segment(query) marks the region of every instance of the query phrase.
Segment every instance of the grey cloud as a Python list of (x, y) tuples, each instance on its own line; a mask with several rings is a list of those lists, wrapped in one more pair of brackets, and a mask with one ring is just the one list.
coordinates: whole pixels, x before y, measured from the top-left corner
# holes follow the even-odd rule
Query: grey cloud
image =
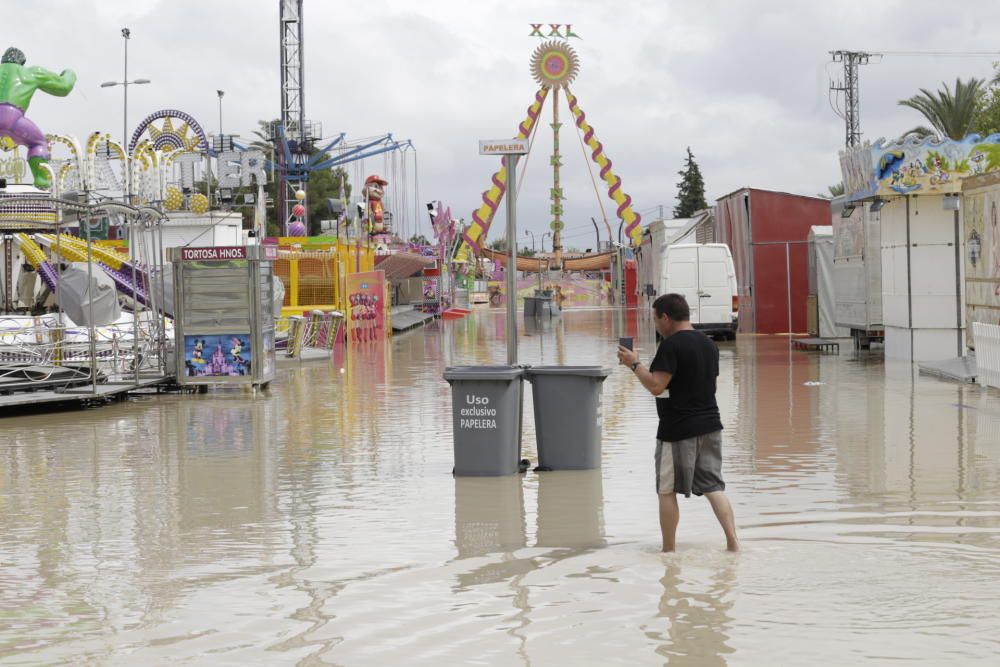
[[(991, 29), (1000, 17), (1000, 7), (980, 2), (974, 12), (943, 11), (940, 3), (924, 1), (809, 3), (789, 1), (721, 2), (525, 2), (329, 2), (306, 0), (306, 112), (331, 135), (344, 131), (353, 139), (389, 132), (414, 142), (419, 151), (421, 200), (442, 199), (468, 220), (498, 162), (477, 155), (476, 140), (513, 134), (535, 92), (527, 63), (539, 40), (528, 38), (529, 22), (571, 22), (583, 39), (574, 43), (583, 67), (573, 88), (638, 210), (672, 206), (685, 147), (690, 145), (701, 165), (710, 199), (749, 184), (810, 195), (840, 180), (837, 152), (842, 146), (843, 125), (827, 105), (828, 72), (839, 77), (840, 67), (828, 64), (831, 49), (990, 51), (995, 48)], [(94, 129), (121, 133), (120, 89), (100, 90), (99, 82), (121, 77), (121, 25), (131, 26), (130, 75), (152, 78), (153, 85), (130, 89), (130, 125), (159, 108), (178, 108), (195, 115), (210, 132), (218, 126), (217, 88), (227, 91), (223, 104), (225, 129), (249, 136), (258, 120), (279, 116), (277, 3), (272, 1), (118, 0), (89, 3), (45, 1), (8, 3), (5, 16), (11, 43), (27, 48), (31, 61), (53, 69), (73, 67), (80, 77), (76, 91), (65, 100), (36, 96), (30, 114), (47, 131), (86, 135)], [(861, 70), (862, 127), (866, 137), (894, 136), (922, 121), (914, 112), (897, 106), (895, 101), (954, 78), (990, 75), (990, 58), (913, 58), (890, 56)], [(568, 233), (585, 235), (600, 212), (566, 103), (561, 109)], [(545, 112), (519, 205), (524, 226), (540, 233), (547, 230), (551, 110)], [(379, 157), (356, 171), (381, 171), (385, 162)], [(597, 182), (607, 212), (613, 219), (614, 205)]]

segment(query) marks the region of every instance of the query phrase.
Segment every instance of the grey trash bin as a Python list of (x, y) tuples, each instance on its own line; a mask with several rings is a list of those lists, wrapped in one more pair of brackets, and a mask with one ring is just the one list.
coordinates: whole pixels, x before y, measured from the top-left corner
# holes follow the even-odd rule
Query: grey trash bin
[(552, 299), (551, 297), (542, 296), (537, 298), (537, 303), (535, 311), (536, 317), (545, 317), (552, 318), (554, 309)]
[(533, 399), (538, 457), (538, 470), (562, 470), (591, 469), (600, 467), (602, 436), (602, 385), (611, 370), (596, 366), (541, 366), (527, 369), (526, 376), (533, 386)]
[(537, 295), (524, 297), (524, 314), (525, 318), (532, 317), (552, 317), (554, 309), (552, 303), (552, 298), (547, 296)]
[(518, 473), (520, 468), (522, 405), (524, 368), (504, 366), (463, 366), (445, 368), (444, 378), (452, 386), (454, 469), (455, 476), (498, 476)]

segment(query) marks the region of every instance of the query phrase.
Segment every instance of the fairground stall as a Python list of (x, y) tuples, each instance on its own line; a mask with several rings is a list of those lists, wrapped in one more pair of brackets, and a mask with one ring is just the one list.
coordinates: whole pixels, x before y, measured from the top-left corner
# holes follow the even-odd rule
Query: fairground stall
[(253, 245), (225, 247), (182, 247), (169, 250), (169, 258), (173, 265), (176, 344), (176, 377), (180, 385), (239, 384), (265, 387), (275, 376), (275, 303), (271, 264), (279, 255), (276, 246)]
[[(966, 355), (966, 288), (964, 275), (967, 266), (973, 269), (976, 296), (990, 280), (979, 263), (996, 247), (988, 228), (990, 195), (983, 175), (1000, 170), (1000, 134), (984, 138), (972, 134), (961, 140), (922, 138), (911, 135), (898, 142), (877, 141), (840, 153), (846, 192), (846, 206), (867, 204), (868, 214), (879, 227), (881, 242), (881, 285), (886, 357), (916, 361), (948, 360)], [(963, 223), (963, 183), (968, 177), (977, 179), (970, 182), (966, 198), (968, 222)], [(986, 299), (973, 310), (977, 313), (992, 312), (993, 301)]]

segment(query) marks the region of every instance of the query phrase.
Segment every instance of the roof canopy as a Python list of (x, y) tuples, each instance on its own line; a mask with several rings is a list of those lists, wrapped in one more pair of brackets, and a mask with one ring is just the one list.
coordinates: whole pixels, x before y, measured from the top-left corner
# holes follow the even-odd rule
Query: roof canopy
[(898, 141), (887, 143), (883, 139), (841, 152), (840, 159), (847, 201), (912, 194), (951, 194), (960, 192), (962, 178), (1000, 169), (1000, 134), (992, 134), (984, 139), (977, 134), (971, 134), (960, 140), (939, 140), (933, 137), (922, 138), (916, 135), (909, 135)]

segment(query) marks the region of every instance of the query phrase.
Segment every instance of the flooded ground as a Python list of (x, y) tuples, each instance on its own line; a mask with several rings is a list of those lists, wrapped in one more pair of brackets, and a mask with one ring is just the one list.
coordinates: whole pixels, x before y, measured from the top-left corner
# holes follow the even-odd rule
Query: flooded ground
[[(353, 354), (344, 372), (327, 363), (283, 370), (267, 397), (235, 393), (142, 398), (99, 409), (0, 420), (0, 664), (191, 665), (660, 665), (921, 663), (994, 664), (1000, 649), (996, 594), (1000, 587), (1000, 395), (917, 375), (913, 369), (843, 350), (839, 357), (789, 350), (786, 339), (744, 337), (723, 345), (719, 395), (725, 426), (725, 472), (745, 551), (731, 556), (705, 500), (682, 501), (677, 554), (660, 555), (652, 465), (656, 409), (628, 371), (618, 367), (605, 383), (603, 469), (592, 473), (535, 473), (500, 479), (453, 479), (449, 386), (440, 379), (448, 363), (498, 363), (504, 361), (503, 316), (483, 312), (466, 321), (439, 323)], [(521, 332), (522, 363), (612, 364), (620, 325), (611, 311), (569, 312), (549, 330)], [(627, 322), (647, 359), (653, 350), (645, 324)], [(535, 459), (530, 397), (525, 424), (525, 456)]]

